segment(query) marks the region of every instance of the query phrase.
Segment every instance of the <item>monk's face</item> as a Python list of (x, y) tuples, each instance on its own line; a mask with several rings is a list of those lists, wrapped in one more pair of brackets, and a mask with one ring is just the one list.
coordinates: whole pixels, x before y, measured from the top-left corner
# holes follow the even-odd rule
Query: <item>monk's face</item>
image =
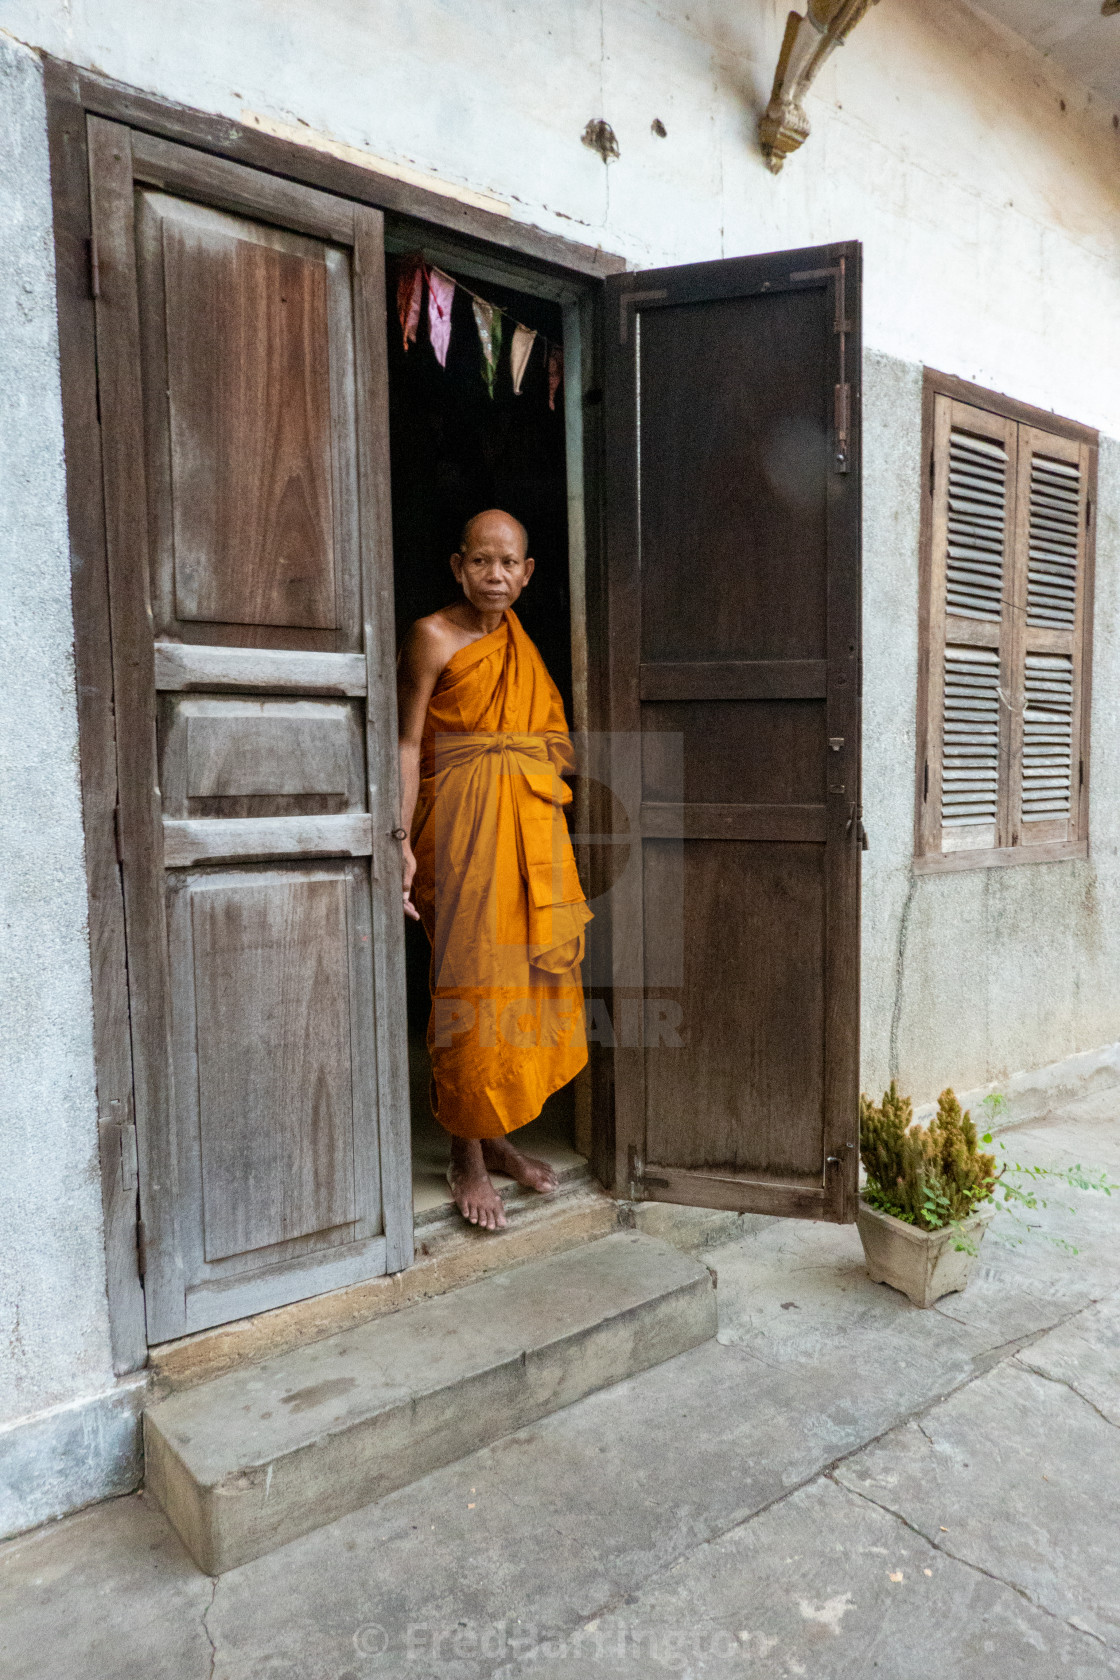
[(524, 535), (518, 523), (504, 513), (494, 511), (478, 516), (471, 524), (468, 536), (462, 550), (451, 556), (451, 568), (469, 603), (481, 613), (501, 612), (517, 601), (534, 570), (534, 560), (526, 554)]

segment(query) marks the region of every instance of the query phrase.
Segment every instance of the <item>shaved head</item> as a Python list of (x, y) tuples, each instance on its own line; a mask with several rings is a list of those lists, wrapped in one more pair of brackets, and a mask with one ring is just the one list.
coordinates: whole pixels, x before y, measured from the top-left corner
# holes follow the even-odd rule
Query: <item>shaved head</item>
[(520, 535), (522, 557), (528, 554), (528, 532), (522, 523), (504, 510), (490, 509), (471, 516), (465, 523), (460, 534), (458, 546), (458, 553), (466, 553), (472, 538), (483, 522), (504, 522), (515, 529)]
[(489, 509), (468, 519), (461, 532), (459, 550), (450, 557), (451, 569), (469, 604), (486, 619), (513, 606), (532, 576), (535, 561), (529, 556), (527, 533), (521, 522), (503, 510)]

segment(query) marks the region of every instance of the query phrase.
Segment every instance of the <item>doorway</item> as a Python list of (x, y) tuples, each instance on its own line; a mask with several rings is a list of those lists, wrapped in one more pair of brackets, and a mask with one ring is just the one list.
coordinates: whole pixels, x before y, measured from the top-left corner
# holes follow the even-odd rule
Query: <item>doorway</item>
[[(563, 380), (549, 395), (549, 349), (564, 347), (565, 312), (559, 302), (473, 272), (470, 265), (425, 245), (424, 260), (455, 282), (446, 365), (441, 366), (429, 342), (425, 301), (415, 343), (405, 350), (396, 304), (399, 273), (418, 248), (406, 238), (387, 240), (387, 323), (396, 646), (414, 621), (452, 602), (457, 591), (448, 563), (466, 519), (487, 508), (501, 507), (525, 524), (537, 566), (531, 584), (517, 605), (518, 618), (539, 649), (562, 695), (569, 724), (574, 725), (568, 464)], [(415, 1216), (418, 1228), (446, 1215), (452, 1205), (446, 1175), (450, 1141), (432, 1114), (429, 1092), (430, 1064), (425, 1038), (430, 1006), (429, 978), (430, 946), (419, 923), (405, 921), (409, 1079)], [(575, 1147), (575, 1091), (568, 1085), (549, 1099), (540, 1117), (517, 1133), (518, 1146), (549, 1160), (563, 1179), (583, 1172), (585, 1163)], [(486, 385), (472, 294), (503, 311), (503, 342), (491, 395)], [(510, 343), (515, 322), (537, 333), (518, 394), (514, 392), (510, 367)]]

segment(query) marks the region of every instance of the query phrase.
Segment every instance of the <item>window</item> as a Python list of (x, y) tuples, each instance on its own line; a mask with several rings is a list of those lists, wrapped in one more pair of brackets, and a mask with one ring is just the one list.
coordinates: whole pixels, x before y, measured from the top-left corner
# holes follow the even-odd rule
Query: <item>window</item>
[(925, 397), (917, 834), (919, 869), (951, 869), (1085, 855), (1087, 851), (1089, 708), (1092, 582), (1092, 513), (1095, 496), (1096, 432), (950, 378), (926, 372)]

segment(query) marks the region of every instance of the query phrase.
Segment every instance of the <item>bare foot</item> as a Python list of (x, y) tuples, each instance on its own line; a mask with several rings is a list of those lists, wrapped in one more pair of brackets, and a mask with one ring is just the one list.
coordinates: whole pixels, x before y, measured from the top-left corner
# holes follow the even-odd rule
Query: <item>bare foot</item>
[(507, 1223), (501, 1198), (489, 1177), (484, 1162), (482, 1146), (479, 1141), (453, 1137), (451, 1141), (451, 1161), (447, 1174), (453, 1197), (464, 1218), (483, 1229), (496, 1230), (504, 1228)]
[(559, 1179), (552, 1167), (544, 1160), (523, 1154), (512, 1145), (506, 1137), (481, 1140), (482, 1160), (487, 1168), (506, 1174), (521, 1185), (543, 1194), (550, 1194), (558, 1188)]

